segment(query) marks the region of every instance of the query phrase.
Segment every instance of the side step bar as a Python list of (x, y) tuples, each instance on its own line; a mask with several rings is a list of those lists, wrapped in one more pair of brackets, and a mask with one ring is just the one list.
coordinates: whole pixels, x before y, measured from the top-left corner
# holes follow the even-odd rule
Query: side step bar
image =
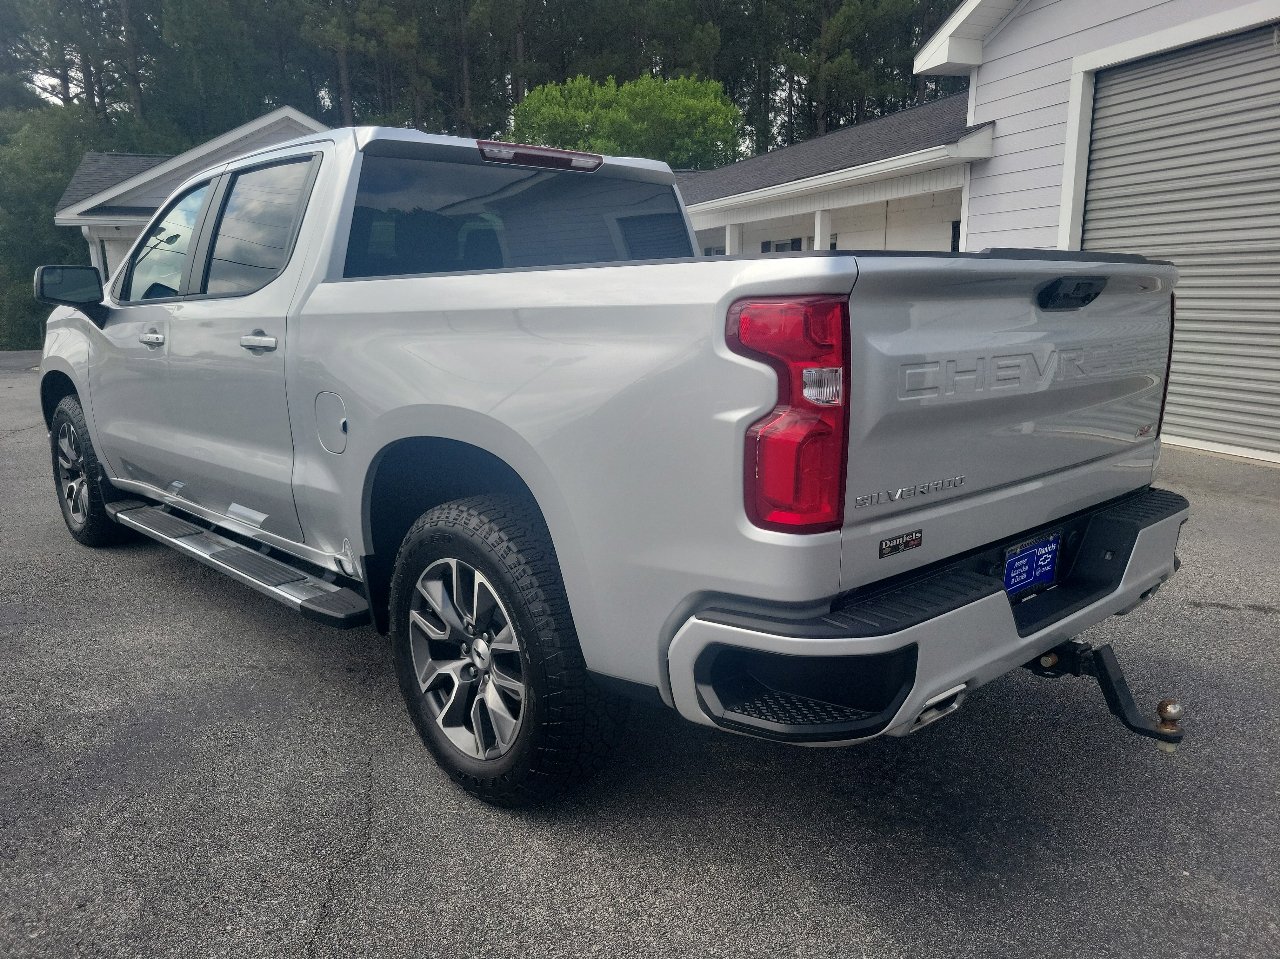
[(366, 599), (355, 591), (280, 561), (157, 506), (131, 499), (106, 504), (108, 511), (116, 521), (191, 557), (279, 602), (296, 610), (306, 618), (334, 627), (351, 628), (370, 622), (370, 612)]

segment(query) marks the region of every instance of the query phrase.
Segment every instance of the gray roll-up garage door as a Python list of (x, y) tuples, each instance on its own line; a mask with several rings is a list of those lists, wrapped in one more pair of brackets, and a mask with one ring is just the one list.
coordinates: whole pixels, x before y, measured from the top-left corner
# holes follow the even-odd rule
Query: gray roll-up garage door
[(1136, 252), (1173, 261), (1180, 270), (1174, 355), (1164, 430), (1165, 436), (1261, 451), (1269, 458), (1280, 452), (1280, 53), (1275, 28), (1269, 26), (1097, 73), (1081, 247), (1087, 250)]

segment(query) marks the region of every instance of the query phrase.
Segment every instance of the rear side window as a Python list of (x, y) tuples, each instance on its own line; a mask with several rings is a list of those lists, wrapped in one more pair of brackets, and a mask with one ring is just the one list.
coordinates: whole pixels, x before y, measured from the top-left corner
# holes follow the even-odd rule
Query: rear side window
[(344, 272), (346, 277), (371, 277), (683, 257), (693, 255), (688, 233), (672, 186), (630, 180), (597, 173), (561, 172), (509, 166), (468, 164), (419, 159), (366, 155), (362, 165)]
[(261, 289), (279, 274), (287, 262), (304, 207), (312, 162), (310, 157), (235, 174), (232, 178), (213, 240), (209, 266), (203, 292), (222, 295), (245, 294)]

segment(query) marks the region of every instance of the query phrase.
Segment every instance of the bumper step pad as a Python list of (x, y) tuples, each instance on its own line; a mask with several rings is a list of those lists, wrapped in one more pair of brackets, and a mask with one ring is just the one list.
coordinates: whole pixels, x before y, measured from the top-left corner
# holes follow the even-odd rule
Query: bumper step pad
[(741, 699), (726, 699), (723, 704), (725, 712), (780, 726), (805, 727), (836, 725), (862, 722), (875, 716), (874, 712), (813, 699), (797, 694), (772, 689), (755, 682), (753, 688), (741, 690)]
[(116, 521), (166, 545), (294, 609), (307, 618), (333, 627), (348, 628), (363, 625), (370, 621), (368, 604), (361, 594), (231, 539), (165, 509), (135, 499), (108, 504), (108, 510)]

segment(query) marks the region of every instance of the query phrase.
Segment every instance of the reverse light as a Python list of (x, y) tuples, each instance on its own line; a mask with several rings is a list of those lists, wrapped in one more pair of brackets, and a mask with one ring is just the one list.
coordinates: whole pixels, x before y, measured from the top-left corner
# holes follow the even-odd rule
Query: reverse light
[(727, 343), (734, 352), (769, 364), (778, 376), (778, 398), (774, 409), (747, 430), (744, 460), (744, 495), (746, 511), (753, 524), (766, 529), (797, 533), (825, 532), (841, 527), (847, 462), (848, 308), (846, 296), (752, 297), (734, 303), (728, 312)]
[(603, 164), (603, 156), (582, 152), (486, 140), (479, 140), (477, 145), (483, 159), (488, 161), (560, 169), (579, 170), (585, 172), (594, 171)]

